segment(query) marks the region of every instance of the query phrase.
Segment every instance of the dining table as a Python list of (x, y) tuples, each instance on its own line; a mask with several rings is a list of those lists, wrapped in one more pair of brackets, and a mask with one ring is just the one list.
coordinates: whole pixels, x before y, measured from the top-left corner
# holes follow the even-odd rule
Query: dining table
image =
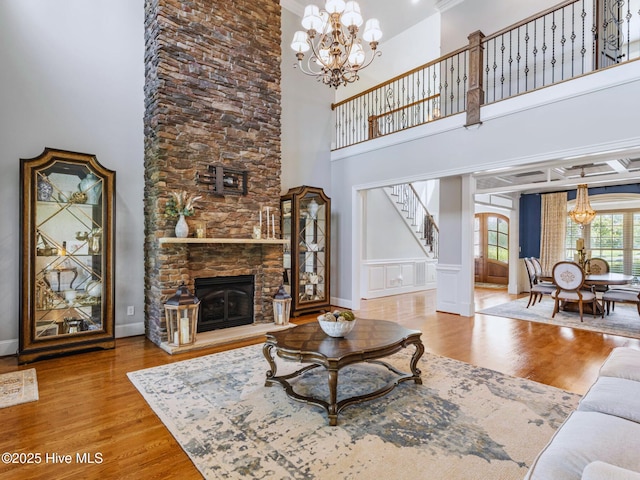
[(605, 285), (609, 286), (614, 285), (623, 285), (628, 284), (632, 282), (635, 276), (613, 272), (606, 272), (608, 273), (590, 274), (586, 274), (584, 283), (588, 285)]
[[(609, 286), (630, 284), (634, 280), (634, 276), (615, 272), (607, 272), (605, 273), (592, 274), (588, 273), (585, 276), (584, 285), (591, 286)], [(553, 282), (552, 274), (544, 273), (537, 276), (538, 281)], [(563, 304), (562, 309), (564, 310), (574, 310), (577, 306), (572, 302)], [(596, 303), (596, 314), (604, 314), (604, 307), (598, 300)], [(593, 313), (591, 306), (587, 302), (584, 306), (585, 313)]]
[[(589, 285), (623, 285), (631, 283), (635, 276), (613, 272), (608, 272), (606, 273), (591, 274), (587, 273), (585, 276), (584, 284)], [(553, 276), (549, 273), (544, 273), (537, 276), (539, 281), (553, 282)]]

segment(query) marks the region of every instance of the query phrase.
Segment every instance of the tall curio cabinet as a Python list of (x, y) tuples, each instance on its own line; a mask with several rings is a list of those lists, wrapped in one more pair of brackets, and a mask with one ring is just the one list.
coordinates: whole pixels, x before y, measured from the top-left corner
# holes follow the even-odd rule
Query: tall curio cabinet
[(18, 358), (20, 364), (50, 356), (98, 348), (111, 348), (115, 347), (114, 326), (114, 206), (115, 172), (104, 168), (93, 155), (51, 149), (47, 148), (39, 157), (21, 160), (21, 282), (20, 334)]
[(321, 188), (301, 186), (289, 190), (281, 199), (282, 231), (283, 239), (290, 240), (285, 246), (284, 258), (285, 284), (292, 298), (291, 315), (296, 316), (305, 313), (330, 309), (330, 201)]

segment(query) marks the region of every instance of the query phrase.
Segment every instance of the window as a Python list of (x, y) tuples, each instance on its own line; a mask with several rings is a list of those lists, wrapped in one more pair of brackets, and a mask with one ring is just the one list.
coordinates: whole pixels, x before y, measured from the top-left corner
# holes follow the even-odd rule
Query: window
[(584, 238), (586, 249), (591, 252), (592, 258), (603, 258), (609, 263), (611, 272), (623, 273), (634, 275), (640, 275), (640, 212), (631, 210), (620, 210), (618, 211), (599, 211), (594, 220), (591, 224), (582, 229), (567, 217), (566, 254), (568, 259), (574, 259), (576, 242), (577, 238)]
[(488, 217), (487, 230), (487, 257), (492, 260), (497, 260), (507, 264), (509, 255), (508, 246), (508, 223), (505, 219), (498, 217)]

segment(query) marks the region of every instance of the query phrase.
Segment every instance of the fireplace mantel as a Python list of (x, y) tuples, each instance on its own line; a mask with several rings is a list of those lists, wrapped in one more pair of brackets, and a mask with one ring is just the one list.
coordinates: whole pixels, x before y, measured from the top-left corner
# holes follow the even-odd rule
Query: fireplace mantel
[(289, 240), (283, 239), (250, 239), (228, 238), (188, 238), (166, 237), (162, 237), (158, 239), (161, 247), (167, 244), (280, 244), (284, 245), (289, 243)]

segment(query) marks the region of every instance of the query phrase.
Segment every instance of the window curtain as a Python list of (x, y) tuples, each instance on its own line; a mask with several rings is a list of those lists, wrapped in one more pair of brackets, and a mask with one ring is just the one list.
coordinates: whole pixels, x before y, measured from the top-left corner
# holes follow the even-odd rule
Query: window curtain
[(556, 263), (565, 259), (565, 242), (567, 210), (567, 192), (557, 192), (559, 193), (543, 194), (541, 198), (541, 234), (540, 261), (544, 272), (551, 273), (553, 267)]

